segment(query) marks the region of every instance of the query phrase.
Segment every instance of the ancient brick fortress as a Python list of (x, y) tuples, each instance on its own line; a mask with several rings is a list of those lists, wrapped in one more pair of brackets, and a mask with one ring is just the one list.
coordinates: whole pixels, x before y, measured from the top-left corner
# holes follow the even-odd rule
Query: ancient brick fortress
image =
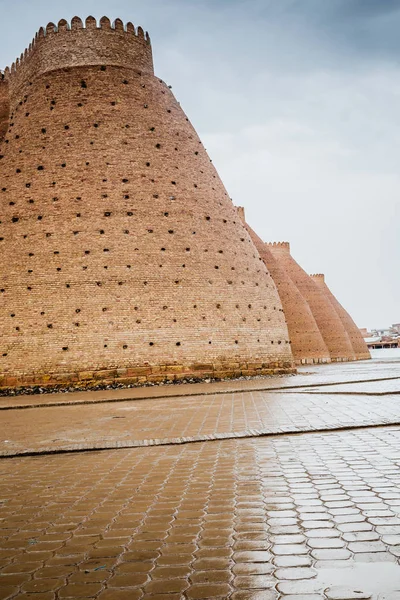
[(322, 289), (291, 259), (286, 244), (266, 246), (237, 213), (197, 134), (167, 85), (154, 76), (150, 39), (139, 26), (88, 17), (85, 23), (75, 16), (70, 25), (64, 20), (40, 30), (27, 50), (0, 80), (0, 196), (2, 211), (0, 227), (1, 267), (0, 309), (1, 313), (0, 386), (97, 381), (138, 382), (290, 372), (295, 363), (353, 359), (368, 356), (361, 346), (347, 314), (333, 308), (328, 289)]
[(30, 46), (0, 82), (0, 126), (4, 136), (0, 146), (1, 252), (1, 337), (0, 370), (3, 385), (92, 380), (158, 381), (190, 376), (215, 377), (291, 371), (293, 362), (285, 318), (275, 284), (244, 227), (197, 134), (166, 84), (154, 76), (150, 41), (141, 28), (102, 18), (99, 24), (90, 16), (85, 23), (75, 17), (70, 25), (64, 20), (40, 30)]
[(293, 356), (296, 364), (337, 362), (368, 359), (370, 355), (364, 340), (357, 326), (326, 285), (323, 275), (308, 275), (293, 259), (290, 252), (290, 243), (284, 242), (264, 243), (246, 222), (244, 207), (237, 207), (238, 213), (259, 253), (275, 282), (282, 304), (287, 323)]

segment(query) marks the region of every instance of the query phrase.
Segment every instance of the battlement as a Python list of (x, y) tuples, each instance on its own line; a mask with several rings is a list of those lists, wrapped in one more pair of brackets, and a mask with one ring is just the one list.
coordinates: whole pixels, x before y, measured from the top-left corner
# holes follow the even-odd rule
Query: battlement
[(318, 280), (323, 282), (325, 281), (325, 277), (324, 274), (310, 274), (310, 277), (314, 280)]
[(245, 215), (245, 211), (244, 207), (238, 206), (237, 205), (236, 209), (239, 216), (244, 223), (246, 222)]
[(116, 19), (112, 24), (106, 16), (102, 17), (98, 24), (94, 17), (88, 16), (84, 22), (78, 17), (74, 17), (70, 24), (64, 19), (60, 20), (57, 25), (50, 22), (45, 28), (41, 27), (30, 44), (12, 66), (5, 69), (4, 76), (10, 86), (10, 97), (18, 99), (33, 79), (45, 73), (53, 70), (81, 66), (117, 66), (134, 69), (144, 72), (153, 73), (153, 64), (150, 37), (140, 26), (136, 28), (130, 21), (125, 25), (120, 19)]
[(284, 249), (289, 251), (290, 253), (290, 243), (288, 242), (265, 242), (265, 244), (269, 247), (273, 249)]

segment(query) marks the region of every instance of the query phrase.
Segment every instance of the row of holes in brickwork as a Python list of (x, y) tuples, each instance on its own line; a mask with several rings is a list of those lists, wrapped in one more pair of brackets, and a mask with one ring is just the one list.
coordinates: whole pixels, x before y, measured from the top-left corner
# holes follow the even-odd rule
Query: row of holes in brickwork
[[(20, 222), (20, 217), (15, 215), (10, 219), (10, 223), (16, 223)], [(113, 212), (109, 211), (105, 211), (103, 214), (104, 217), (111, 217)], [(134, 211), (127, 211), (125, 216), (134, 216)], [(150, 228), (146, 228), (147, 233), (154, 233), (154, 229)], [(43, 220), (43, 215), (38, 215), (36, 219), (40, 221)], [(205, 221), (211, 221), (211, 216), (205, 216)], [(82, 215), (82, 213), (75, 213), (75, 217), (80, 218)], [(169, 229), (168, 232), (170, 234), (174, 234), (176, 230)], [(228, 221), (226, 219), (222, 219), (222, 221), (225, 225)], [(164, 216), (168, 216), (170, 214), (167, 212), (163, 212)], [(241, 236), (240, 241), (244, 242), (245, 238)], [(91, 213), (90, 217), (93, 221), (93, 213)], [(99, 230), (100, 233), (104, 233), (104, 230)], [(232, 224), (237, 224), (234, 220)], [(197, 232), (193, 231), (192, 234), (194, 234)], [(0, 224), (2, 224), (2, 221), (0, 221)], [(250, 239), (248, 237), (248, 242)]]
[[(215, 306), (217, 309), (221, 309), (222, 307), (221, 303), (216, 303)], [(15, 318), (17, 314), (13, 312), (9, 314), (11, 318)], [(235, 307), (237, 309), (246, 308), (246, 307), (241, 307), (240, 304), (236, 304)], [(110, 310), (109, 307), (103, 307), (102, 310), (104, 312)], [(166, 305), (163, 305), (162, 310), (167, 310), (170, 308)], [(75, 309), (75, 311), (77, 314), (81, 313), (81, 309), (79, 308)], [(254, 307), (250, 304), (248, 304), (247, 307), (250, 310)], [(134, 309), (136, 311), (140, 310), (138, 306), (135, 306)], [(2, 288), (0, 291), (4, 293), (6, 288)], [(192, 308), (196, 309), (199, 307), (195, 304)], [(43, 316), (45, 313), (43, 310), (40, 314)], [(66, 287), (71, 287), (70, 284), (66, 284)], [(264, 306), (263, 309), (266, 310), (267, 306)], [(277, 310), (274, 305), (273, 310)], [(120, 286), (123, 282), (119, 282)], [(277, 309), (280, 311), (283, 309)], [(256, 320), (261, 320), (260, 318)], [(173, 320), (176, 322), (176, 319)], [(101, 282), (96, 282), (99, 283)]]
[[(45, 170), (45, 166), (43, 165), (39, 165), (35, 168), (39, 171), (43, 171)], [(58, 166), (62, 168), (66, 168), (67, 167), (67, 163), (63, 162), (55, 166)], [(22, 169), (20, 168), (16, 168), (15, 172), (16, 174), (20, 174), (22, 173)], [(143, 166), (149, 167), (152, 166), (150, 162), (146, 161)], [(177, 185), (177, 183), (174, 179), (169, 182), (173, 185)], [(123, 184), (128, 182), (127, 178), (122, 180)], [(90, 162), (86, 162), (84, 166), (90, 166)], [(198, 184), (194, 183), (194, 188), (198, 188)], [(156, 144), (156, 147), (160, 147), (160, 144)], [(176, 169), (179, 169), (179, 166), (175, 166)], [(6, 191), (3, 187), (2, 191)], [(179, 148), (175, 148), (176, 151)], [(195, 154), (199, 154), (197, 153), (195, 152)]]
[[(129, 348), (128, 344), (124, 344), (121, 346), (123, 350), (125, 350)], [(147, 344), (151, 347), (153, 347), (157, 345), (153, 342), (151, 341)], [(65, 347), (61, 347), (62, 351), (68, 351), (69, 347), (67, 346), (63, 346)], [(175, 346), (182, 346), (182, 344), (179, 340), (178, 342), (175, 342)], [(8, 352), (5, 352), (1, 355), (4, 357), (8, 356)], [(239, 340), (234, 340), (235, 345), (239, 345)], [(103, 344), (103, 348), (108, 348), (108, 344)], [(277, 341), (278, 345), (282, 344), (282, 340)], [(212, 345), (212, 341), (208, 341), (208, 345)], [(286, 341), (283, 343), (287, 344), (290, 344), (290, 341)], [(274, 342), (272, 339), (271, 341), (270, 341), (273, 346)], [(260, 339), (257, 339), (257, 342), (260, 343)]]
[[(183, 284), (183, 281), (179, 279), (173, 281), (177, 285)], [(33, 269), (28, 269), (26, 272), (31, 275), (34, 272)], [(60, 267), (56, 267), (55, 271), (59, 273), (63, 269)], [(32, 291), (34, 287), (30, 286), (26, 286), (28, 291)], [(211, 285), (214, 283), (213, 280), (207, 280), (207, 284)], [(101, 287), (103, 284), (101, 281), (96, 282), (97, 286)], [(86, 265), (82, 266), (82, 270), (87, 270), (89, 266)], [(233, 285), (233, 281), (227, 280), (227, 285)], [(142, 285), (147, 286), (149, 282), (144, 280)], [(259, 287), (259, 282), (254, 282), (255, 287)], [(240, 283), (242, 285), (246, 285), (245, 281), (241, 280)], [(126, 265), (126, 268), (130, 269), (132, 265)], [(103, 269), (108, 269), (108, 266), (104, 266)], [(247, 282), (247, 284), (251, 284), (253, 282)], [(266, 289), (270, 285), (266, 284)], [(185, 265), (182, 265), (182, 268), (185, 268)], [(164, 265), (159, 265), (160, 268)], [(67, 284), (67, 288), (68, 286), (70, 284)], [(137, 280), (134, 281), (137, 283)], [(121, 285), (123, 284), (118, 284)]]

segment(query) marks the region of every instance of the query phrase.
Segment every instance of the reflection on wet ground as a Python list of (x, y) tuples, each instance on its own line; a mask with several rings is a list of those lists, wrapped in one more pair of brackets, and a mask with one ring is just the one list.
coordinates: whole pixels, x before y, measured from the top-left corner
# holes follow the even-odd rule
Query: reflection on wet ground
[[(376, 364), (372, 362), (353, 365), (330, 365), (321, 369), (321, 378), (339, 380), (342, 367), (348, 376), (343, 381), (382, 379), (382, 388), (373, 383), (375, 395), (312, 393), (316, 390), (228, 392), (205, 395), (86, 405), (3, 410), (3, 448), (10, 444), (18, 452), (30, 447), (56, 450), (68, 443), (124, 442), (132, 439), (150, 443), (154, 436), (183, 438), (209, 432), (211, 441), (61, 454), (0, 459), (0, 599), (61, 600), (71, 598), (113, 600), (229, 598), (233, 600), (348, 600), (355, 599), (400, 600), (400, 426), (379, 424), (400, 421), (400, 396), (390, 389), (391, 395), (379, 396), (387, 383), (383, 379), (399, 374), (399, 362)], [(352, 428), (347, 431), (314, 432), (335, 423)], [(280, 434), (269, 438), (257, 435), (257, 426)], [(252, 431), (253, 438), (234, 439), (240, 430)], [(308, 433), (285, 435), (285, 427), (299, 432), (304, 425)], [(375, 424), (374, 428), (360, 429), (359, 425)], [(228, 433), (232, 439), (217, 439)]]

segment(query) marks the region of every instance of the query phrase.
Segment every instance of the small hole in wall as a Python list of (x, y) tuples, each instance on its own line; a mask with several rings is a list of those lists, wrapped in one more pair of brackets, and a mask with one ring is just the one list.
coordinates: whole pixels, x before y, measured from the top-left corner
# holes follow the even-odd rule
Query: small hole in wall
[(152, 346), (155, 344), (152, 342), (150, 342), (149, 345)]
[(68, 350), (68, 346), (64, 346), (66, 347), (62, 347), (63, 352), (64, 351), (67, 351)]
[(83, 80), (81, 80), (81, 88), (86, 89), (87, 87), (87, 85), (85, 81)]
[(181, 346), (181, 342), (176, 342), (176, 346)]

